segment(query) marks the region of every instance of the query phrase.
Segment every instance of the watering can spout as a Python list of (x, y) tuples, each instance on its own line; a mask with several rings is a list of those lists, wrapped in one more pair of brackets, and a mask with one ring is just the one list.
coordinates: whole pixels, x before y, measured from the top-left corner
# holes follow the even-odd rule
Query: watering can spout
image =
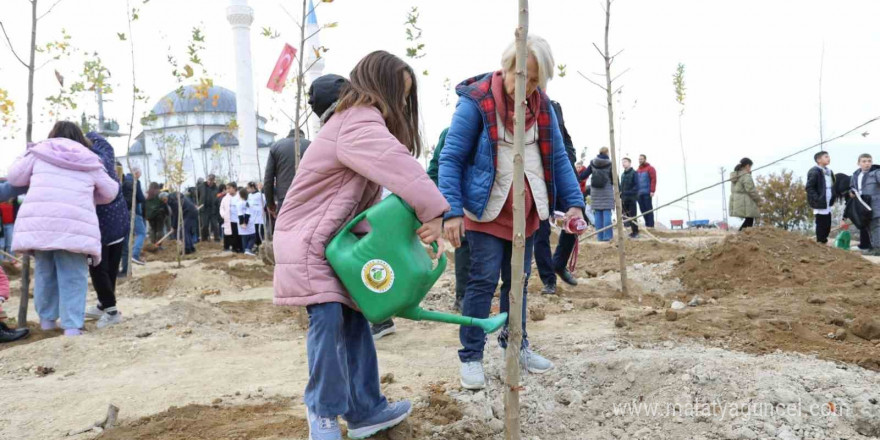
[(425, 310), (417, 306), (396, 315), (406, 319), (419, 321), (423, 320), (455, 324), (465, 326), (474, 326), (479, 327), (484, 330), (487, 334), (492, 333), (500, 329), (507, 321), (507, 313), (503, 313), (489, 318), (482, 319), (447, 313)]

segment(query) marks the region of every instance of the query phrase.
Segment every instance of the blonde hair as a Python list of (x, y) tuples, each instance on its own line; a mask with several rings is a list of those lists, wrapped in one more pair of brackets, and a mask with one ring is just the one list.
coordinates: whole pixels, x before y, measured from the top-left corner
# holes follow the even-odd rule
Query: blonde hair
[(609, 150), (608, 147), (601, 147), (599, 151), (599, 154), (603, 154), (607, 155), (609, 154)]
[[(541, 89), (546, 89), (547, 84), (553, 77), (555, 64), (551, 48), (548, 42), (543, 38), (539, 36), (529, 34), (526, 42), (528, 53), (536, 58), (539, 70), (538, 84)], [(507, 47), (503, 53), (501, 61), (502, 72), (512, 72), (515, 70), (516, 58), (516, 42), (514, 41)]]

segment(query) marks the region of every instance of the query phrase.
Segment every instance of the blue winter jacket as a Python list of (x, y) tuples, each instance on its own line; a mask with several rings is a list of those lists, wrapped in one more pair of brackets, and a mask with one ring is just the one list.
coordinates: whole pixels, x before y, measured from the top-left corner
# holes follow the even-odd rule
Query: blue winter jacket
[[(130, 222), (129, 213), (126, 206), (122, 191), (119, 191), (115, 199), (109, 204), (95, 206), (98, 218), (102, 247), (126, 237), (130, 230)], [(116, 172), (116, 162), (113, 147), (101, 136), (93, 131), (85, 135), (92, 143), (92, 151), (100, 157), (109, 176), (118, 182), (119, 178)]]
[[(495, 180), (497, 148), (497, 130), (503, 130), (499, 125), (496, 130), (490, 130), (486, 108), (495, 106), (488, 103), (493, 99), (488, 82), (492, 74), (487, 74), (466, 81), (456, 87), (456, 92), (460, 96), (439, 159), (439, 189), (451, 206), (451, 210), (444, 215), (446, 219), (464, 216), (464, 209), (480, 218), (489, 202), (491, 190)], [(574, 207), (584, 208), (584, 200), (568, 157), (555, 113), (549, 103), (549, 98), (541, 92), (550, 116), (549, 125), (552, 129), (552, 152), (550, 165), (544, 164), (550, 175), (547, 179), (550, 210), (558, 209), (564, 211)]]

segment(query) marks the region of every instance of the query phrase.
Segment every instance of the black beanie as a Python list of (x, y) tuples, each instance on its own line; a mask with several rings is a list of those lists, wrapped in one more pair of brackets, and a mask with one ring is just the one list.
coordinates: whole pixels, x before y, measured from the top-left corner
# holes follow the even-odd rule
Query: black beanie
[(338, 100), (340, 92), (344, 85), (348, 83), (348, 80), (341, 76), (334, 74), (328, 74), (315, 79), (309, 87), (309, 98), (308, 103), (312, 108), (313, 112), (320, 118), (334, 102)]

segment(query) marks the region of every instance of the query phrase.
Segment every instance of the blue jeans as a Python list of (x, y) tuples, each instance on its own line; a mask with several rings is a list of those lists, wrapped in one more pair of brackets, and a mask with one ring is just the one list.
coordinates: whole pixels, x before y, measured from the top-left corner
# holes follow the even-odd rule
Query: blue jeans
[[(600, 230), (612, 224), (611, 217), (611, 209), (605, 209), (603, 210), (596, 210), (595, 213), (596, 226), (596, 230)], [(610, 241), (613, 237), (613, 227), (606, 230), (598, 233), (598, 241)]]
[(36, 251), (34, 256), (35, 260), (34, 279), (34, 304), (41, 321), (54, 321), (60, 318), (62, 329), (79, 329), (83, 328), (88, 284), (88, 264), (87, 255), (58, 250), (56, 251)]
[(248, 251), (253, 252), (254, 245), (256, 241), (256, 234), (249, 234), (247, 235), (241, 235), (242, 244), (244, 251)]
[[(650, 194), (639, 194), (638, 199), (638, 203), (641, 213), (644, 213), (653, 209), (652, 203), (652, 199)], [(650, 228), (654, 228), (654, 216), (653, 212), (643, 215), (645, 222), (645, 226)]]
[(321, 417), (335, 417), (340, 415), (349, 423), (359, 423), (385, 409), (388, 403), (380, 389), (377, 356), (370, 329), (369, 323), (362, 314), (342, 304), (332, 302), (308, 306), (309, 326), (307, 337), (307, 349), (309, 378), (304, 397), (305, 404), (311, 413)]
[[(498, 284), (499, 274), (503, 284), (501, 288), (500, 307), (502, 312), (510, 312), (509, 296), (511, 275), (512, 244), (510, 240), (504, 240), (488, 234), (468, 230), (467, 234), (470, 250), (470, 273), (462, 308), (462, 315), (479, 318), (486, 318), (490, 315), (491, 302)], [(460, 340), (463, 348), (459, 350), (459, 357), (462, 362), (480, 361), (483, 357), (483, 351), (486, 341), (486, 334), (480, 327), (462, 326), (460, 330)], [(526, 323), (527, 284), (530, 274), (534, 237), (529, 237), (525, 244), (523, 300), (522, 308), (523, 320), (523, 335), (522, 348), (528, 347)], [(507, 337), (507, 326), (498, 337), (502, 347), (506, 347)]]
[[(7, 254), (13, 255), (12, 250), (12, 245), (14, 229), (14, 223), (10, 224), (2, 225), (3, 231), (3, 240), (2, 238), (3, 245), (3, 249)], [(1, 256), (0, 260), (9, 260), (9, 258), (5, 256)]]
[(554, 269), (553, 258), (551, 254), (551, 246), (550, 242), (551, 234), (551, 227), (548, 219), (540, 222), (540, 226), (534, 237), (534, 257), (538, 270), (540, 278), (545, 286), (556, 286), (556, 276)]

